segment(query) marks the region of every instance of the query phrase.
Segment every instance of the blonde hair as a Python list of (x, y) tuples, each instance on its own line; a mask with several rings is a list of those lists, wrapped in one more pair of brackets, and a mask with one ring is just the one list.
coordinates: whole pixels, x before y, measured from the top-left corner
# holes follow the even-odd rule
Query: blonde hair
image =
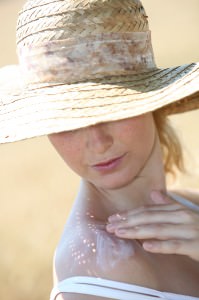
[(166, 173), (170, 173), (175, 176), (176, 170), (183, 172), (185, 171), (184, 164), (182, 146), (178, 137), (171, 125), (168, 118), (161, 110), (158, 110), (153, 113), (155, 123), (158, 133), (163, 153), (164, 167)]

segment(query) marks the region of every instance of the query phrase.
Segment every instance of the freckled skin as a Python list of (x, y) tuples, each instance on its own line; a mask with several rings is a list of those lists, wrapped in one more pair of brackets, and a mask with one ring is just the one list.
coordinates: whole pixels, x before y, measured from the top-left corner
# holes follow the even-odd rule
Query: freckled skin
[[(57, 252), (57, 259), (64, 261), (69, 261), (67, 268), (70, 273), (74, 274), (78, 264), (81, 269), (83, 267), (88, 274), (86, 275), (97, 275), (101, 272), (105, 272), (115, 267), (120, 261), (124, 260), (126, 261), (132, 257), (135, 253), (136, 246), (134, 241), (123, 240), (107, 232), (105, 224), (94, 219), (92, 215), (88, 212), (86, 218), (81, 213), (77, 212), (76, 211), (74, 220), (72, 224), (68, 225), (63, 236)], [(68, 260), (66, 257), (66, 252), (72, 258)], [(91, 266), (91, 261), (96, 263), (92, 264), (92, 269)], [(85, 219), (89, 220), (85, 223)], [(96, 273), (98, 269), (99, 273)]]
[[(66, 132), (50, 135), (49, 138), (51, 142), (68, 166), (85, 180), (94, 185), (96, 189), (100, 188), (114, 190), (127, 185), (135, 179), (141, 171), (151, 154), (153, 148), (155, 137), (155, 129), (152, 114), (147, 114), (134, 118), (102, 124), (70, 132)], [(104, 273), (113, 270), (123, 262), (128, 265), (128, 260), (135, 255), (136, 249), (140, 246), (134, 241), (129, 241), (121, 239), (111, 234), (106, 231), (106, 220), (97, 220), (95, 212), (93, 220), (89, 218), (84, 211), (87, 204), (85, 200), (82, 209), (78, 203), (76, 208), (72, 213), (70, 218), (67, 223), (66, 229), (58, 248), (57, 255), (57, 260), (63, 264), (63, 261), (70, 257), (67, 269), (73, 274), (79, 265), (79, 269), (89, 270), (88, 274)], [(126, 156), (119, 167), (103, 174), (95, 170), (92, 166), (98, 163), (103, 162), (122, 155)], [(92, 209), (100, 200), (91, 192), (92, 205)], [(93, 261), (92, 268), (87, 266), (91, 264), (91, 260)], [(83, 198), (82, 191), (79, 197)], [(106, 213), (102, 211), (102, 216)], [(66, 277), (65, 273), (61, 277)], [(93, 244), (93, 247), (87, 247)], [(84, 200), (79, 201), (84, 202)]]
[[(108, 217), (114, 214), (131, 211), (144, 205), (151, 205), (150, 194), (152, 190), (165, 191), (166, 189), (161, 149), (154, 123), (152, 114), (149, 113), (141, 116), (124, 120), (96, 125), (70, 132), (66, 132), (50, 135), (49, 139), (68, 166), (82, 178), (79, 192), (66, 225), (64, 233), (56, 251), (55, 262), (55, 282), (71, 276), (85, 275), (102, 277), (150, 287), (156, 289), (192, 295), (198, 295), (198, 269), (196, 263), (184, 256), (155, 254), (145, 251), (140, 240), (130, 239), (130, 241), (106, 230)], [(113, 158), (122, 156), (121, 162), (109, 171), (101, 171), (93, 166), (115, 159)], [(190, 285), (185, 284), (189, 281), (191, 275)]]
[[(81, 129), (75, 131), (53, 134), (49, 136), (50, 141), (70, 168), (81, 177), (92, 183), (96, 186), (106, 189), (114, 189), (119, 188), (128, 184), (139, 174), (150, 154), (154, 143), (155, 131), (152, 114), (146, 114), (141, 116), (120, 121), (101, 124)], [(96, 171), (92, 166), (100, 162), (103, 162), (122, 155), (125, 155), (121, 168), (117, 169), (113, 172), (103, 175)]]

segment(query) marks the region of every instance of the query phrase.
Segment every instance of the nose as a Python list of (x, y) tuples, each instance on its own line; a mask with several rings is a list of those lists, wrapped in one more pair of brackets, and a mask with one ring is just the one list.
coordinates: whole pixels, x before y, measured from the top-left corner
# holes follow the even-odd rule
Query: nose
[(98, 153), (104, 153), (112, 146), (113, 142), (113, 137), (109, 131), (108, 127), (105, 122), (105, 124), (99, 124), (91, 126), (90, 125), (87, 129), (86, 136), (86, 144), (88, 148), (91, 148), (89, 149)]

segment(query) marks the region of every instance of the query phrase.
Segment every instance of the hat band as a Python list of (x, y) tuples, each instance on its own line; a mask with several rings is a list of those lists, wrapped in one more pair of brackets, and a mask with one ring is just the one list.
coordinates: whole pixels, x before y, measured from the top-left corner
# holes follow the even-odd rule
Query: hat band
[(156, 68), (151, 41), (151, 34), (149, 30), (145, 32), (119, 33), (108, 33), (100, 34), (83, 38), (51, 41), (41, 46), (33, 47), (27, 47), (19, 49), (19, 57), (21, 66), (28, 84), (39, 84), (44, 83), (49, 84), (68, 84), (93, 79), (102, 78), (105, 76), (109, 76), (135, 74)]

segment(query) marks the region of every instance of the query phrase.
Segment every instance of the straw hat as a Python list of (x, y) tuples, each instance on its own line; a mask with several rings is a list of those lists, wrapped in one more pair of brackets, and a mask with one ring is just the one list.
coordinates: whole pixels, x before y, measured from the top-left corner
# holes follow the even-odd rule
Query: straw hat
[(193, 109), (199, 108), (199, 63), (164, 69), (158, 68), (155, 63), (147, 17), (140, 0), (28, 0), (19, 15), (17, 30), (17, 49), (19, 57), (19, 65), (6, 67), (0, 70), (0, 142), (4, 143), (52, 133), (76, 129), (102, 122), (112, 121), (132, 117), (161, 108), (164, 113), (169, 114), (187, 111)]

